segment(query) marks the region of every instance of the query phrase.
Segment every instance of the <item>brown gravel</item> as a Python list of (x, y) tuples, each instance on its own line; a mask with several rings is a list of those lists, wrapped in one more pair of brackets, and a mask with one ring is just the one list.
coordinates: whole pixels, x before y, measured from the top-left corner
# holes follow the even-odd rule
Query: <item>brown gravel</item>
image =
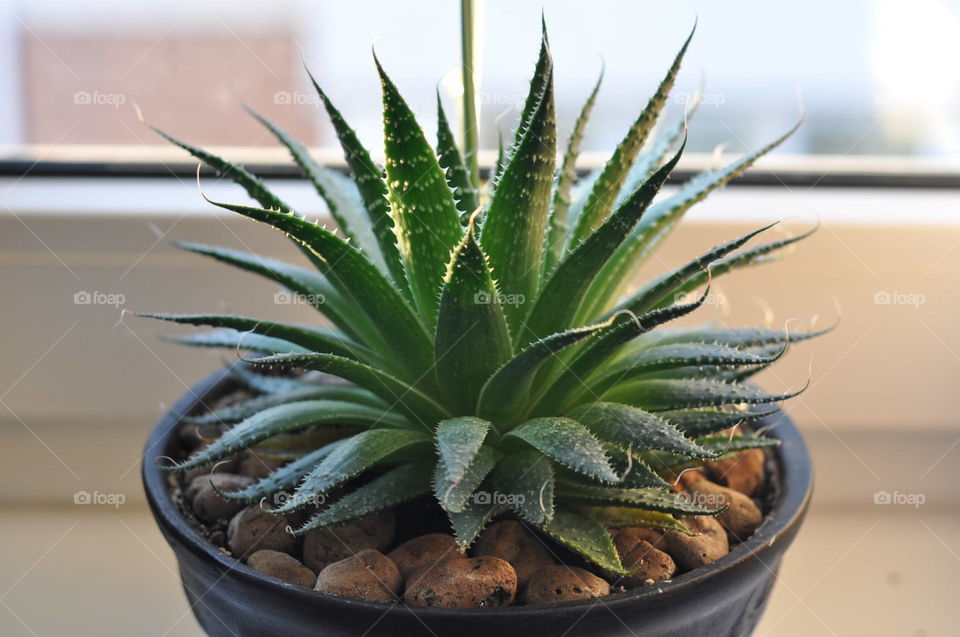
[(530, 579), (523, 592), (522, 601), (529, 605), (535, 605), (589, 599), (610, 594), (610, 586), (607, 581), (583, 569), (564, 565), (547, 565), (537, 571)]
[(213, 489), (215, 485), (217, 489), (227, 492), (239, 490), (254, 483), (251, 478), (227, 473), (214, 473), (195, 477), (190, 483), (185, 493), (186, 499), (190, 502), (195, 515), (204, 522), (212, 523), (220, 519), (229, 519), (247, 505), (240, 501), (225, 499)]
[(519, 522), (512, 520), (505, 520), (491, 525), (478, 537), (472, 552), (475, 556), (490, 556), (499, 558), (510, 563), (516, 571), (519, 586), (523, 587), (534, 573), (545, 566), (554, 564), (555, 560), (539, 540)]
[(304, 535), (303, 546), (303, 561), (306, 566), (317, 572), (322, 571), (328, 564), (347, 558), (364, 549), (372, 549), (383, 552), (393, 543), (396, 524), (396, 517), (392, 510), (368, 516), (340, 525), (311, 530)]
[(765, 479), (765, 455), (762, 449), (752, 449), (743, 452), (735, 457), (707, 464), (707, 471), (714, 482), (735, 490), (747, 496), (752, 496)]
[(251, 554), (246, 561), (249, 566), (261, 574), (278, 579), (291, 584), (307, 588), (314, 588), (318, 576), (295, 558), (285, 553), (272, 550), (260, 550)]
[(403, 585), (402, 577), (398, 568), (390, 559), (378, 551), (366, 548), (347, 558), (332, 563), (322, 570), (317, 579), (315, 590), (328, 594), (362, 600), (389, 603), (395, 601)]
[(448, 534), (437, 533), (420, 536), (411, 539), (390, 551), (388, 555), (397, 565), (404, 577), (408, 579), (413, 572), (436, 565), (444, 559), (461, 558), (465, 556), (457, 549), (455, 537)]
[(244, 508), (231, 519), (228, 527), (227, 542), (232, 553), (240, 559), (255, 551), (269, 549), (297, 556), (300, 548), (300, 540), (287, 531), (287, 526), (291, 525), (291, 520), (283, 516), (278, 516), (262, 509), (256, 504)]
[(423, 573), (414, 572), (403, 599), (408, 605), (417, 606), (471, 608), (508, 606), (513, 600), (517, 591), (517, 576), (515, 570), (507, 561), (494, 557), (485, 556), (471, 558), (449, 559)]
[(677, 531), (669, 531), (665, 533), (665, 539), (667, 543), (667, 549), (682, 573), (715, 561), (730, 552), (726, 531), (717, 519), (709, 516), (689, 516), (681, 519), (695, 534), (690, 535)]

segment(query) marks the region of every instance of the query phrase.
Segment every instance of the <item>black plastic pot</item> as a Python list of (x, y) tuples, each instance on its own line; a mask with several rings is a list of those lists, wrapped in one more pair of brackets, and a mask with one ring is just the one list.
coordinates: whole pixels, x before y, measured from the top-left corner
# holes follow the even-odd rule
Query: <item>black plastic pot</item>
[(234, 384), (222, 371), (207, 378), (176, 404), (156, 425), (145, 449), (142, 472), (147, 498), (160, 528), (178, 558), (182, 582), (194, 614), (209, 635), (321, 635), (482, 636), (487, 637), (569, 635), (715, 636), (749, 636), (759, 620), (776, 577), (782, 555), (795, 537), (809, 503), (812, 487), (811, 464), (806, 446), (794, 424), (783, 414), (763, 425), (777, 425), (768, 432), (783, 443), (774, 451), (776, 498), (768, 517), (755, 534), (720, 560), (655, 587), (638, 589), (588, 601), (542, 606), (466, 610), (412, 607), (341, 599), (266, 578), (215, 548), (187, 523), (171, 499), (165, 475), (156, 467), (155, 458), (177, 452), (176, 430), (182, 416), (230, 391)]

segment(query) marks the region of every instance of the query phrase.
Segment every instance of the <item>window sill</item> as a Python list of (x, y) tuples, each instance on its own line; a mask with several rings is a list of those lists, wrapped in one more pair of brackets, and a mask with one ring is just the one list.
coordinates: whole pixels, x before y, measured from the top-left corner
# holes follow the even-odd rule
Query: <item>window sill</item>
[[(960, 202), (960, 191), (937, 188), (870, 188), (850, 187), (816, 188), (778, 184), (771, 186), (729, 186), (722, 195), (712, 197), (694, 207), (685, 219), (692, 223), (767, 223), (779, 219), (811, 224), (816, 222), (865, 225), (952, 226), (960, 224), (960, 217), (955, 212)], [(188, 177), (146, 178), (26, 176), (22, 178), (0, 177), (0, 192), (5, 192), (3, 202), (6, 208), (19, 216), (53, 216), (77, 218), (121, 215), (128, 218), (140, 217), (227, 216), (231, 215), (205, 202), (198, 192), (194, 174)], [(310, 184), (303, 180), (265, 179), (267, 186), (309, 217), (325, 217), (325, 207)], [(247, 202), (246, 194), (236, 186), (208, 175), (201, 179), (202, 190), (212, 199)], [(664, 195), (674, 192), (677, 186), (666, 186)]]

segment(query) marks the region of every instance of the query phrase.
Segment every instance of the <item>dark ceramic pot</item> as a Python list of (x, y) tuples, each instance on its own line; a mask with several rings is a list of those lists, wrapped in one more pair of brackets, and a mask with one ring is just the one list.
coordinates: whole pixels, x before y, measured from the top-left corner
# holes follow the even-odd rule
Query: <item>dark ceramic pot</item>
[(810, 500), (812, 485), (811, 462), (804, 442), (793, 423), (782, 413), (762, 424), (775, 425), (768, 433), (783, 443), (773, 452), (772, 506), (764, 522), (755, 534), (720, 560), (655, 587), (644, 588), (587, 601), (541, 606), (467, 610), (411, 607), (338, 598), (266, 578), (218, 550), (189, 525), (171, 499), (165, 474), (155, 467), (156, 457), (177, 453), (176, 431), (181, 417), (229, 392), (235, 385), (222, 371), (200, 383), (162, 418), (151, 433), (144, 455), (142, 475), (149, 504), (163, 533), (178, 558), (182, 582), (193, 612), (203, 629), (210, 635), (345, 636), (427, 636), (485, 637), (574, 635), (581, 636), (641, 635), (645, 637), (750, 636), (763, 611), (783, 555), (797, 533)]

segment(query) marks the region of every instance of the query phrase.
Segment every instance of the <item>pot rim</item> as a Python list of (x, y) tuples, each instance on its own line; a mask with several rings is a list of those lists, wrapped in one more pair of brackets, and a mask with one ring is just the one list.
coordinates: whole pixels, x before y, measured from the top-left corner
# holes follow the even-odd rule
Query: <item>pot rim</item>
[(232, 378), (227, 367), (210, 375), (192, 388), (165, 413), (151, 431), (141, 460), (142, 478), (147, 499), (154, 516), (164, 532), (175, 537), (178, 542), (196, 555), (215, 562), (225, 569), (221, 578), (233, 577), (255, 586), (271, 586), (308, 604), (320, 600), (360, 609), (384, 612), (395, 606), (407, 608), (411, 612), (429, 617), (474, 617), (552, 614), (559, 609), (588, 608), (602, 600), (602, 604), (612, 608), (658, 597), (675, 597), (719, 576), (725, 571), (751, 559), (759, 559), (759, 554), (787, 531), (800, 523), (808, 507), (812, 493), (812, 467), (808, 450), (799, 430), (783, 411), (765, 419), (768, 436), (779, 439), (781, 444), (772, 449), (779, 471), (778, 498), (761, 525), (752, 536), (718, 560), (653, 586), (637, 588), (597, 598), (531, 606), (511, 606), (493, 609), (464, 609), (408, 606), (399, 602), (388, 603), (363, 601), (330, 595), (263, 576), (237, 559), (219, 550), (190, 525), (180, 513), (170, 496), (165, 475), (154, 462), (166, 450), (184, 415), (222, 391)]

